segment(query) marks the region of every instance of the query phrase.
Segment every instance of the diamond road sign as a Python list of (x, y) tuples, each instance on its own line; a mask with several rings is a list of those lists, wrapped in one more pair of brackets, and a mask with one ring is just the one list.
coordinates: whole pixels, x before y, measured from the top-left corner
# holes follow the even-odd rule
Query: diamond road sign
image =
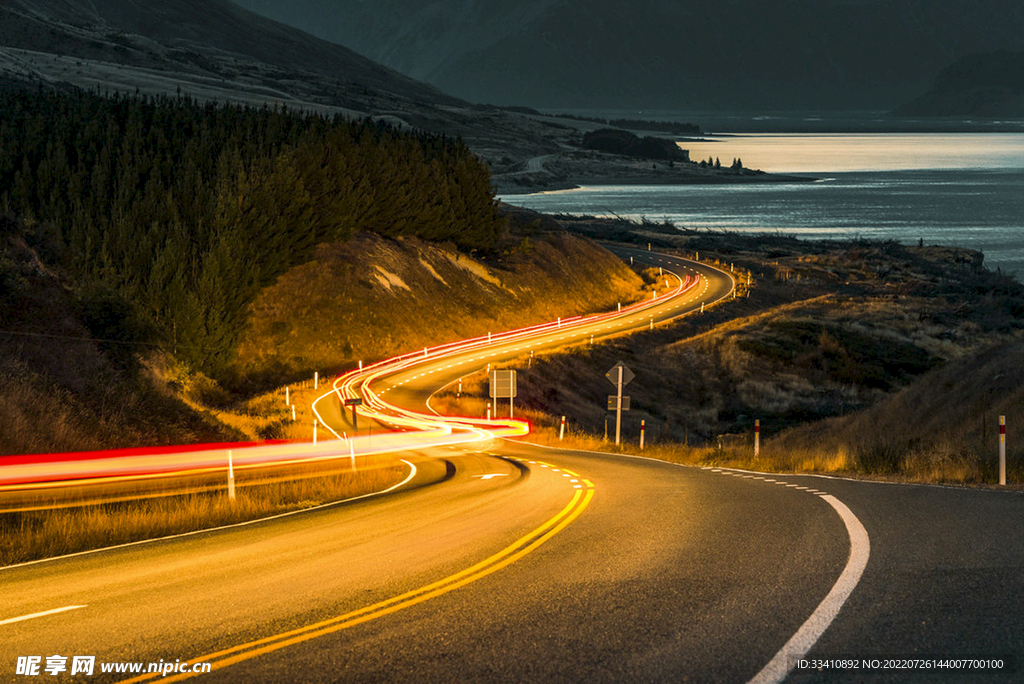
[(633, 372), (620, 361), (608, 371), (606, 375), (607, 379), (614, 385), (618, 385), (619, 381), (619, 369), (621, 366), (622, 372), (621, 377), (623, 386), (629, 384), (635, 376)]

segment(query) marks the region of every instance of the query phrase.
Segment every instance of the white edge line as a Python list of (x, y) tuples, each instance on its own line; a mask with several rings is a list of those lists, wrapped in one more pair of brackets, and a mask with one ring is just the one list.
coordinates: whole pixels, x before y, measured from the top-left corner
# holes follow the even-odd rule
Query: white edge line
[(72, 605), (50, 610), (2, 620), (0, 620), (0, 625), (4, 625), (60, 613), (87, 607), (87, 605)]
[(870, 543), (868, 533), (858, 519), (843, 502), (831, 495), (822, 495), (821, 499), (829, 503), (844, 521), (850, 540), (850, 554), (845, 568), (829, 593), (800, 628), (764, 668), (750, 680), (749, 684), (778, 684), (786, 678), (800, 659), (804, 657), (831, 624), (857, 585), (867, 565), (870, 554)]
[(204, 533), (212, 532), (241, 527), (322, 509), (389, 493), (403, 486), (412, 480), (417, 472), (416, 465), (402, 458), (401, 461), (410, 467), (410, 473), (404, 480), (386, 489), (336, 501), (256, 519), (211, 528), (207, 528), (156, 538), (139, 540), (117, 545), (35, 560), (7, 566), (0, 566), (0, 572), (11, 569), (71, 558), (118, 549), (186, 537)]
[[(748, 684), (776, 684), (783, 681), (795, 666), (797, 661), (809, 651), (831, 623), (858, 583), (867, 564), (870, 553), (870, 541), (866, 530), (857, 518), (843, 502), (828, 493), (817, 496), (831, 505), (841, 517), (847, 529), (851, 544), (850, 555), (845, 568), (829, 593), (796, 633), (773, 658)], [(554, 450), (564, 450), (606, 456), (617, 456), (649, 461), (686, 468), (694, 466), (629, 454), (618, 454), (585, 450), (573, 450), (526, 442), (519, 443)]]
[[(714, 466), (740, 473), (755, 473), (780, 477), (803, 477), (861, 484), (873, 484), (891, 486), (897, 486), (942, 489), (963, 492), (999, 492), (1005, 494), (1024, 495), (1024, 491), (1009, 489), (1002, 489), (975, 487), (951, 484), (920, 482), (902, 482), (887, 480), (877, 480), (810, 472), (775, 472), (769, 473), (724, 466)], [(611, 455), (626, 455), (607, 452), (589, 452)], [(705, 467), (687, 464), (676, 464), (688, 467)]]
[(964, 492), (992, 492), (1024, 496), (1024, 491), (1012, 489), (1004, 489), (973, 487), (933, 483), (909, 482), (898, 482), (883, 480), (873, 480), (821, 474), (810, 472), (767, 472), (747, 470), (725, 466), (711, 466), (676, 462), (633, 454), (579, 449), (562, 446), (553, 446), (504, 437), (500, 438), (515, 444), (521, 444), (546, 449), (644, 460), (684, 468), (712, 471), (717, 468), (724, 474), (739, 474), (743, 473), (763, 475), (770, 475), (776, 477), (806, 477), (860, 484), (932, 488)]

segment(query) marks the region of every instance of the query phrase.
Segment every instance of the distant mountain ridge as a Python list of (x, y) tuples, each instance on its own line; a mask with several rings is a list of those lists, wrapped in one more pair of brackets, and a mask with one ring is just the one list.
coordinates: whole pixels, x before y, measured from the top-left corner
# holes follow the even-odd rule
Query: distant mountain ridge
[(1024, 117), (1024, 52), (995, 51), (997, 52), (968, 55), (958, 60), (940, 73), (932, 87), (925, 95), (899, 108), (895, 113), (908, 116), (952, 116), (1001, 117), (1015, 118)]
[(882, 0), (854, 2), (839, 0), (724, 0), (712, 4), (699, 0), (638, 0), (628, 5), (607, 0), (391, 0), (235, 0), (242, 5), (351, 48), (390, 67), (471, 101), (553, 108), (714, 109), (890, 109), (925, 91), (938, 70), (967, 53), (996, 49), (1024, 50), (1024, 3), (1014, 0)]

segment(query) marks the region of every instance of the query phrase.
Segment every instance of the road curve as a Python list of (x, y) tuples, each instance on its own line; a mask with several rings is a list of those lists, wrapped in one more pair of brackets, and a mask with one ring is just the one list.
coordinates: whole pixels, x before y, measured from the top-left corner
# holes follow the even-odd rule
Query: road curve
[[(843, 502), (862, 523), (871, 542), (870, 559), (862, 577), (806, 657), (1007, 655), (1019, 659), (1024, 650), (1024, 497), (1012, 493), (893, 485), (687, 467), (628, 457), (545, 449), (516, 441), (482, 440), (408, 455), (416, 473), (405, 489), (384, 498), (339, 505), (283, 518), (0, 571), (0, 678), (12, 679), (18, 656), (93, 655), (98, 662), (213, 662), (217, 668), (193, 681), (233, 682), (440, 681), (751, 681), (776, 656), (834, 591), (851, 560), (851, 534), (828, 497)], [(428, 393), (456, 376), (525, 349), (491, 347), (461, 359), (430, 359), (374, 381), (392, 404), (421, 410)], [(845, 671), (793, 670), (788, 681), (1014, 681), (1014, 673), (921, 670)], [(659, 316), (700, 306), (698, 300), (666, 303)], [(566, 344), (557, 328), (536, 344)], [(92, 681), (120, 681), (129, 677), (95, 674)], [(156, 674), (143, 681), (176, 681)]]

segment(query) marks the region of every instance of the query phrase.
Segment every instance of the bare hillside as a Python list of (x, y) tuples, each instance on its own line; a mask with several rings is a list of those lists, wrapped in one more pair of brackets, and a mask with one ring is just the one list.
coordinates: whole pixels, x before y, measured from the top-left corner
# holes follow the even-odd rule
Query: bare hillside
[(433, 345), (544, 322), (568, 316), (614, 308), (617, 302), (638, 299), (642, 280), (615, 256), (587, 241), (561, 232), (520, 237), (511, 241), (500, 258), (481, 261), (446, 247), (411, 239), (387, 240), (367, 233), (348, 243), (320, 245), (313, 261), (291, 270), (265, 291), (253, 305), (250, 324), (239, 350), (239, 374), (253, 382), (265, 377), (277, 381), (310, 375), (313, 370), (338, 371), (354, 366), (358, 360), (371, 361)]

